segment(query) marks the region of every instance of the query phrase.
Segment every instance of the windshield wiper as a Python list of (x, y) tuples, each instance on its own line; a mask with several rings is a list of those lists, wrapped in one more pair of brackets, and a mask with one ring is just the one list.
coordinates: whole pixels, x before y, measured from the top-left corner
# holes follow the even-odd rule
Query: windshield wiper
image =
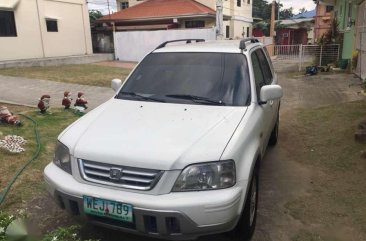
[(120, 96), (126, 95), (134, 97), (136, 97), (140, 98), (144, 100), (156, 101), (157, 102), (167, 102), (164, 100), (152, 97), (145, 96), (141, 94), (133, 92), (119, 92), (116, 97), (116, 98), (120, 99), (122, 97)]
[(182, 99), (191, 100), (197, 103), (198, 102), (205, 102), (210, 104), (219, 105), (227, 105), (224, 102), (220, 100), (220, 101), (204, 97), (197, 96), (193, 95), (183, 94), (168, 94), (170, 95), (166, 95), (166, 97)]

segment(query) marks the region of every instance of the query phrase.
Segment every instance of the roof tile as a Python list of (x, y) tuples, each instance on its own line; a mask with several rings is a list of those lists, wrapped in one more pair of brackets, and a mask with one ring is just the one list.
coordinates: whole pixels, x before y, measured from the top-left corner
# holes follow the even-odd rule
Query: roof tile
[(215, 10), (193, 0), (147, 0), (142, 3), (136, 5), (126, 9), (124, 9), (108, 16), (104, 16), (99, 20), (124, 20), (145, 19), (150, 18), (169, 17), (189, 15), (197, 15), (208, 14), (210, 15), (215, 14)]

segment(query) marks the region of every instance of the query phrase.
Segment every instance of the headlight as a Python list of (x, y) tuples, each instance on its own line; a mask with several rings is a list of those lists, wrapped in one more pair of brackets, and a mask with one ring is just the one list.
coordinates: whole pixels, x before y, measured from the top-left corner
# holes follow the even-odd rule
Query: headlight
[(235, 165), (234, 161), (230, 160), (228, 161), (223, 161), (207, 163), (199, 164), (192, 165), (185, 168), (180, 175), (177, 180), (174, 186), (172, 191), (178, 192), (185, 191), (189, 191), (210, 190), (227, 188), (231, 187), (236, 184)]
[(71, 169), (70, 154), (69, 149), (64, 145), (60, 142), (58, 142), (56, 146), (53, 162), (59, 167), (63, 170), (71, 174)]

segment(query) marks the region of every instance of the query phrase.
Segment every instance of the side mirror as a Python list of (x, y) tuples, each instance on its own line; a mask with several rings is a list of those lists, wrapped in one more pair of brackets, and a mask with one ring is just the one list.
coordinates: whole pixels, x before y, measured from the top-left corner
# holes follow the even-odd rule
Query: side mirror
[(113, 79), (111, 82), (111, 88), (116, 92), (118, 91), (122, 84), (122, 80), (118, 79)]
[(265, 103), (268, 101), (279, 99), (283, 96), (283, 91), (281, 86), (277, 85), (265, 85), (267, 86), (263, 86), (260, 91), (260, 101), (261, 103)]

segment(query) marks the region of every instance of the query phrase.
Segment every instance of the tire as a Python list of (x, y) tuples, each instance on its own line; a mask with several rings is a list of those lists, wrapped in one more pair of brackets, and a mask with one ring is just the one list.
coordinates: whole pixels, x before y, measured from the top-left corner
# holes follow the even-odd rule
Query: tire
[(257, 212), (258, 198), (259, 171), (257, 166), (254, 171), (250, 184), (248, 193), (246, 199), (244, 209), (236, 227), (229, 234), (233, 241), (246, 241), (250, 240), (253, 234), (255, 229)]
[(277, 114), (277, 119), (274, 127), (271, 133), (270, 140), (269, 138), (269, 143), (267, 143), (271, 146), (275, 146), (277, 144), (279, 131), (279, 114)]

